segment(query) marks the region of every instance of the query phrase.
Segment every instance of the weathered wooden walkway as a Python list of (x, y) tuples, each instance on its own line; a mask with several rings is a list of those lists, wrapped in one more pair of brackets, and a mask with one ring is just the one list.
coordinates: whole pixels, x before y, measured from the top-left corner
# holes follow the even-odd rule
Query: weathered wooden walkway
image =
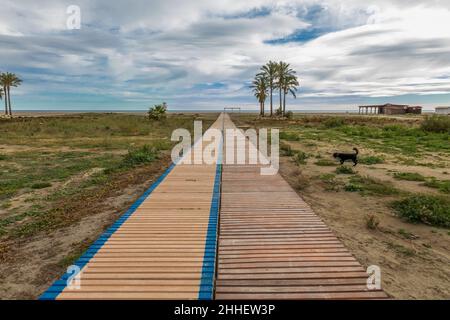
[[(72, 274), (66, 274), (56, 282), (42, 295), (40, 299), (210, 299), (214, 298), (223, 299), (352, 299), (386, 298), (384, 291), (369, 291), (366, 286), (367, 275), (362, 267), (314, 212), (292, 189), (280, 175), (262, 176), (257, 165), (220, 165), (218, 152), (215, 163), (208, 165), (172, 165), (167, 171), (116, 223), (101, 236), (75, 264), (80, 268), (80, 288), (68, 287), (66, 279)], [(211, 128), (236, 128), (227, 115), (221, 115)], [(218, 233), (218, 217), (220, 204), (220, 217)]]
[[(387, 298), (382, 290), (368, 291), (366, 281), (368, 276), (362, 267), (323, 222), (279, 174), (271, 176), (260, 174), (260, 166), (247, 164), (241, 165), (231, 165), (224, 163), (222, 177), (222, 194), (219, 227), (218, 266), (215, 295), (216, 299), (356, 299)], [(225, 128), (233, 128), (233, 123), (225, 117)]]
[[(220, 166), (216, 161), (221, 154), (217, 153), (213, 164), (189, 165), (182, 164), (172, 165), (169, 169), (107, 232), (100, 237), (75, 264), (82, 270), (79, 274), (80, 288), (75, 287), (76, 280), (72, 279), (71, 286), (67, 286), (67, 279), (72, 274), (66, 274), (52, 285), (41, 297), (42, 299), (213, 299), (213, 289), (216, 254), (217, 219), (220, 200)], [(220, 116), (211, 128), (221, 129), (222, 120)], [(194, 148), (184, 156), (191, 157), (202, 150)]]

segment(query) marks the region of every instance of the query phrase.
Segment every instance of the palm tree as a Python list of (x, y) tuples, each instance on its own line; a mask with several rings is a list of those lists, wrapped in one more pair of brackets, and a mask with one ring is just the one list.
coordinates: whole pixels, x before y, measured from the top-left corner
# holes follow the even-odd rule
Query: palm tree
[(278, 63), (277, 72), (277, 77), (276, 86), (279, 90), (280, 105), (279, 109), (283, 116), (285, 115), (285, 109), (283, 109), (283, 103), (282, 103), (284, 91), (284, 84), (289, 77), (294, 76), (295, 78), (295, 70), (291, 69), (289, 64), (281, 61)]
[(6, 105), (6, 96), (8, 101), (7, 102), (9, 115), (12, 116), (12, 111), (10, 95), (10, 88), (19, 86), (22, 82), (23, 81), (14, 74), (15, 73), (5, 72), (7, 73), (2, 73), (0, 77), (0, 83), (2, 84), (3, 88), (3, 89), (6, 93), (5, 102), (5, 107)]
[(286, 111), (286, 95), (290, 93), (291, 93), (294, 98), (296, 98), (296, 94), (299, 84), (299, 82), (297, 78), (294, 74), (290, 74), (286, 76), (282, 85), (283, 93), (283, 115), (285, 115)]
[(5, 104), (5, 115), (8, 115), (8, 108), (6, 92), (6, 83), (4, 79), (5, 73), (1, 73), (0, 76), (0, 86), (2, 86), (1, 91), (4, 95), (5, 96), (4, 100)]
[(251, 88), (253, 88), (253, 91), (256, 98), (257, 98), (260, 105), (260, 115), (264, 117), (265, 113), (265, 108), (264, 106), (268, 91), (267, 88), (267, 79), (259, 75), (257, 75), (255, 79), (252, 83)]
[[(2, 100), (3, 96), (3, 88), (0, 88), (0, 100)], [(6, 116), (6, 113), (5, 114)]]
[(268, 88), (269, 89), (270, 99), (270, 116), (273, 116), (273, 90), (275, 87), (275, 83), (277, 75), (277, 68), (278, 64), (276, 62), (270, 61), (267, 64), (262, 67), (261, 68), (261, 73), (257, 76), (262, 76), (266, 79)]

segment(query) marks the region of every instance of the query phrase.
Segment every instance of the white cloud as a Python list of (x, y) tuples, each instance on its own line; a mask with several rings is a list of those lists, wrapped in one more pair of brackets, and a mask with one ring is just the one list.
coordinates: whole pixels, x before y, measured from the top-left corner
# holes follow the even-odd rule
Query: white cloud
[[(237, 1), (186, 1), (182, 0), (150, 1), (78, 1), (82, 14), (82, 28), (79, 32), (65, 30), (65, 8), (72, 3), (53, 0), (43, 0), (38, 2), (3, 0), (0, 16), (0, 68), (18, 72), (26, 80), (19, 92), (24, 96), (31, 94), (51, 95), (59, 92), (100, 93), (128, 101), (135, 99), (143, 101), (166, 97), (176, 102), (191, 99), (191, 104), (204, 105), (203, 99), (209, 99), (249, 103), (251, 96), (247, 88), (248, 82), (261, 64), (270, 59), (288, 61), (300, 74), (302, 87), (301, 94), (305, 99), (314, 98), (327, 99), (352, 96), (364, 98), (384, 96), (450, 94), (450, 5), (448, 1), (413, 1), (301, 0), (276, 2), (263, 0)], [(305, 41), (268, 44), (267, 40), (287, 37), (300, 31), (322, 30), (317, 37)], [(196, 84), (224, 83), (220, 88), (196, 86)], [(40, 84), (39, 77), (45, 80)]]

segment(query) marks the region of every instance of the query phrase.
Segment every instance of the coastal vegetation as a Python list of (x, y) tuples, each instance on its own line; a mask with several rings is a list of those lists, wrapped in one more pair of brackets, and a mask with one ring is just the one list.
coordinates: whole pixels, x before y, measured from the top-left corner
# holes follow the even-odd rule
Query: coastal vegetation
[[(377, 264), (382, 268), (385, 279), (384, 289), (395, 298), (410, 298), (412, 293), (416, 298), (440, 298), (448, 296), (448, 285), (442, 282), (442, 274), (448, 275), (448, 261), (446, 257), (450, 243), (450, 204), (448, 197), (450, 190), (450, 139), (446, 124), (450, 118), (418, 116), (392, 116), (380, 117), (352, 115), (297, 114), (289, 121), (272, 121), (249, 114), (231, 115), (237, 126), (245, 128), (276, 128), (280, 130), (280, 173), (325, 222), (364, 265)], [(331, 156), (335, 152), (350, 152), (356, 145), (360, 151), (358, 165), (354, 167), (349, 165), (342, 166)]]
[[(314, 188), (314, 180), (327, 192), (332, 191), (338, 192), (343, 191), (367, 197), (395, 199), (395, 204), (386, 209), (401, 217), (406, 217), (409, 211), (413, 216), (405, 220), (439, 226), (448, 227), (445, 221), (450, 213), (448, 205), (441, 201), (442, 197), (450, 193), (450, 181), (447, 176), (450, 163), (450, 142), (449, 138), (450, 122), (448, 117), (438, 116), (412, 117), (387, 117), (381, 118), (344, 115), (297, 115), (288, 123), (260, 121), (249, 116), (235, 116), (235, 121), (246, 127), (258, 127), (272, 125), (280, 129), (280, 155), (287, 158), (302, 172), (319, 172), (318, 179), (311, 177), (308, 183), (304, 182), (309, 187), (300, 189), (303, 194)], [(340, 166), (331, 156), (332, 152), (339, 150), (351, 150), (355, 143), (363, 150), (357, 167)], [(298, 178), (294, 177), (291, 185), (297, 190)], [(379, 199), (380, 205), (386, 205), (393, 202)], [(308, 174), (302, 174), (302, 180), (308, 179)], [(270, 65), (263, 68), (269, 73)], [(417, 196), (420, 201), (412, 201)]]
[(150, 108), (147, 114), (149, 119), (152, 120), (160, 121), (161, 120), (166, 119), (167, 115), (167, 106), (166, 102), (161, 103), (163, 104), (159, 104), (154, 106)]
[(127, 197), (128, 201), (118, 206), (118, 212), (125, 208), (126, 203), (140, 195), (139, 185), (151, 183), (152, 176), (156, 176), (167, 166), (170, 159), (169, 151), (174, 142), (170, 141), (171, 132), (180, 126), (193, 132), (193, 121), (197, 119), (203, 120), (205, 129), (211, 124), (217, 115), (213, 114), (205, 116), (193, 115), (166, 115), (165, 122), (149, 121), (143, 115), (111, 114), (93, 114), (88, 114), (42, 117), (22, 117), (0, 122), (0, 260), (2, 256), (2, 243), (50, 232), (62, 227), (68, 227), (78, 222), (86, 215), (91, 215), (93, 210), (101, 211), (108, 207), (107, 198), (117, 192), (127, 188), (132, 192)]

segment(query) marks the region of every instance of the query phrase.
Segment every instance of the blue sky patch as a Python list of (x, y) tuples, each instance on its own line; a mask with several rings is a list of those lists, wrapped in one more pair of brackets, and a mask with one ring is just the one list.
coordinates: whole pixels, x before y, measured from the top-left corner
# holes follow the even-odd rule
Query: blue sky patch
[(321, 36), (327, 33), (329, 31), (316, 28), (310, 28), (312, 29), (300, 30), (299, 30), (292, 34), (287, 36), (287, 37), (269, 40), (265, 41), (265, 43), (274, 45), (279, 44), (283, 44), (291, 42), (298, 42), (302, 43), (310, 41), (320, 37)]

